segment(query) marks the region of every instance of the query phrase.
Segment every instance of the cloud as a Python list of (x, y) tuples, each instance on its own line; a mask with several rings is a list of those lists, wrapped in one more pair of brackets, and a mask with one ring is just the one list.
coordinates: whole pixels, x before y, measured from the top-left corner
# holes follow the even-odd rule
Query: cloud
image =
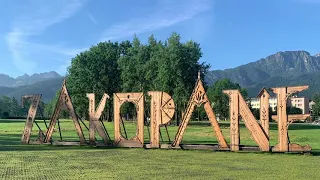
[[(14, 64), (19, 71), (31, 73), (36, 69), (38, 64), (34, 59), (34, 55), (36, 55), (39, 50), (34, 47), (45, 49), (51, 46), (45, 45), (35, 44), (31, 42), (31, 37), (39, 35), (52, 25), (59, 23), (71, 17), (76, 13), (82, 8), (85, 1), (77, 0), (61, 0), (49, 1), (33, 0), (22, 2), (19, 7), (21, 11), (17, 18), (13, 20), (13, 26), (11, 31), (7, 33), (5, 38), (8, 48), (12, 55)], [(59, 48), (59, 46), (55, 46), (51, 51), (55, 51), (55, 53), (62, 53), (69, 54), (63, 48)]]
[(115, 39), (119, 39), (131, 36), (134, 34), (138, 34), (155, 30), (171, 26), (180, 22), (185, 21), (192, 18), (198, 14), (206, 11), (211, 9), (211, 5), (212, 1), (210, 0), (162, 0), (164, 1), (159, 1), (159, 3), (154, 11), (154, 13), (140, 17), (133, 18), (126, 22), (116, 24), (105, 30), (100, 41), (105, 41)]
[(89, 11), (87, 14), (89, 18), (93, 23), (97, 25), (99, 23), (97, 21)]

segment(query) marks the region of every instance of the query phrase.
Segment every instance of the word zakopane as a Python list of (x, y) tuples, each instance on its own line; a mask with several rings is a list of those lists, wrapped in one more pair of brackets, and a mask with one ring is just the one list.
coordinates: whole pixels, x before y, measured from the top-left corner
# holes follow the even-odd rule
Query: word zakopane
[[(150, 138), (150, 144), (144, 144), (144, 93), (117, 93), (113, 94), (114, 130), (114, 141), (111, 140), (107, 131), (100, 119), (106, 103), (110, 98), (108, 94), (104, 94), (97, 108), (95, 110), (95, 94), (91, 93), (86, 94), (89, 101), (89, 141), (87, 142), (85, 138), (66, 86), (66, 82), (64, 81), (61, 91), (54, 113), (51, 118), (50, 123), (45, 134), (41, 131), (40, 135), (45, 137), (39, 138), (42, 143), (51, 143), (55, 125), (58, 121), (59, 115), (62, 109), (68, 111), (74, 123), (81, 144), (85, 144), (96, 145), (96, 131), (103, 141), (106, 146), (133, 147), (140, 147), (159, 148), (163, 146), (160, 143), (159, 134), (160, 126), (169, 123), (175, 112), (175, 105), (174, 101), (170, 95), (164, 92), (156, 91), (151, 91), (146, 94), (151, 97)], [(308, 86), (285, 87), (275, 88), (271, 89), (277, 96), (278, 103), (277, 108), (277, 115), (272, 117), (278, 124), (278, 144), (271, 149), (269, 141), (269, 100), (270, 95), (264, 87), (257, 96), (260, 98), (260, 121), (257, 121), (248, 106), (246, 102), (238, 90), (226, 90), (222, 91), (229, 96), (230, 114), (230, 144), (227, 144), (213, 110), (202, 83), (199, 75), (195, 87), (192, 93), (186, 109), (182, 117), (181, 123), (172, 144), (165, 146), (168, 148), (179, 148), (185, 131), (190, 120), (195, 107), (203, 105), (218, 142), (217, 149), (222, 150), (238, 151), (242, 149), (240, 143), (239, 118), (241, 115), (246, 127), (250, 132), (260, 151), (285, 152), (302, 152), (311, 151), (311, 146), (301, 146), (297, 144), (291, 144), (288, 140), (288, 125), (296, 120), (306, 119), (310, 114), (292, 115), (287, 115), (286, 108), (287, 99), (291, 94), (305, 90)], [(137, 114), (137, 128), (136, 135), (129, 139), (122, 136), (120, 130), (120, 107), (127, 102), (131, 102), (136, 106)], [(29, 95), (25, 97), (31, 98), (31, 103), (25, 127), (22, 138), (22, 143), (28, 144), (30, 140), (30, 136), (41, 95)]]

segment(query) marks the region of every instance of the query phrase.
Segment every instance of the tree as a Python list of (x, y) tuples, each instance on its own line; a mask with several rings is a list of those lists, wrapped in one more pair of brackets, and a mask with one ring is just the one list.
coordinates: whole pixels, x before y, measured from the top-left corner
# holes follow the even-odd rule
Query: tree
[[(80, 53), (76, 57), (72, 59), (71, 65), (68, 69), (67, 80), (67, 86), (73, 102), (76, 108), (77, 113), (82, 117), (88, 117), (88, 100), (85, 93), (96, 93), (96, 98), (99, 102), (104, 93), (108, 93), (112, 99), (112, 94), (120, 91), (121, 80), (120, 79), (120, 73), (117, 61), (121, 55), (126, 55), (126, 48), (131, 45), (127, 42), (123, 42), (120, 46), (117, 42), (109, 42), (100, 43), (92, 47), (87, 51)], [(110, 99), (107, 103), (106, 108), (109, 115), (111, 112), (111, 103)]]
[[(142, 44), (136, 35), (132, 42), (126, 41), (121, 43), (113, 42), (108, 42), (100, 43), (96, 46), (94, 46), (87, 51), (81, 53), (72, 59), (72, 63), (68, 70), (67, 83), (70, 94), (79, 114), (83, 117), (87, 116), (88, 102), (85, 93), (96, 93), (97, 101), (101, 98), (103, 93), (106, 92), (110, 95), (116, 92), (133, 92), (162, 91), (169, 93), (175, 100), (177, 111), (183, 111), (196, 82), (198, 71), (204, 74), (207, 70), (210, 67), (204, 63), (198, 63), (202, 55), (200, 45), (192, 41), (181, 43), (180, 37), (177, 33), (173, 33), (165, 42), (155, 40), (154, 35), (150, 36), (147, 44)], [(148, 98), (146, 98), (147, 110), (148, 112)], [(107, 108), (111, 106), (110, 101), (108, 101)]]
[(189, 41), (185, 43), (180, 43), (180, 37), (177, 33), (173, 33), (164, 43), (164, 45), (158, 49), (158, 53), (155, 53), (153, 57), (154, 58), (158, 59), (157, 63), (158, 67), (158, 74), (154, 81), (154, 87), (158, 90), (164, 91), (169, 93), (174, 98), (176, 105), (176, 115), (180, 112), (184, 111), (184, 109), (191, 94), (197, 79), (197, 75), (199, 71), (203, 74), (208, 70), (209, 66), (204, 63), (199, 63), (199, 59), (201, 58), (202, 54), (201, 49), (199, 44), (192, 41)]
[(316, 118), (318, 118), (320, 115), (320, 93), (316, 93), (313, 97), (313, 100), (315, 104), (312, 106), (312, 115)]
[(216, 114), (219, 118), (225, 119), (229, 118), (229, 97), (222, 92), (223, 90), (232, 89), (238, 89), (244, 98), (245, 100), (247, 97), (247, 93), (246, 89), (241, 88), (239, 84), (231, 82), (229, 79), (223, 79), (215, 82), (214, 85), (210, 86), (207, 91), (208, 97), (212, 103), (213, 104), (213, 108)]
[(125, 56), (121, 56), (118, 61), (119, 68), (121, 72), (120, 75), (122, 82), (122, 91), (127, 92), (139, 92), (144, 91), (146, 90), (147, 82), (145, 77), (146, 69), (145, 67), (148, 60), (150, 59), (148, 47), (144, 45), (141, 44), (139, 39), (135, 36), (132, 43), (132, 46), (128, 48), (127, 54)]
[(289, 106), (285, 107), (287, 108), (286, 111), (287, 109), (287, 114), (302, 114), (302, 109), (295, 107)]

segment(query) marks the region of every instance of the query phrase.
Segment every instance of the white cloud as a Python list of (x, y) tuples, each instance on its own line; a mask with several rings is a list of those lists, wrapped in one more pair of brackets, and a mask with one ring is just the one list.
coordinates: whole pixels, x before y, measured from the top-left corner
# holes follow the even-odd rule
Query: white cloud
[(97, 21), (89, 11), (87, 14), (89, 18), (93, 23), (97, 25), (99, 23)]
[(101, 41), (105, 41), (115, 39), (119, 39), (131, 36), (133, 36), (133, 34), (137, 34), (151, 31), (166, 27), (171, 26), (178, 23), (192, 18), (198, 14), (206, 11), (210, 9), (212, 4), (212, 0), (163, 0), (158, 2), (159, 3), (153, 13), (149, 15), (144, 15), (143, 17), (139, 17), (133, 18), (128, 21), (116, 24), (105, 30), (101, 39)]
[(21, 11), (19, 12), (20, 16), (13, 20), (13, 26), (11, 31), (6, 36), (6, 42), (8, 46), (9, 50), (12, 54), (14, 64), (18, 70), (22, 72), (26, 72), (31, 73), (37, 68), (37, 63), (34, 59), (38, 51), (39, 54), (39, 49), (45, 49), (51, 51), (55, 53), (61, 53), (66, 55), (75, 50), (66, 50), (59, 46), (36, 44), (31, 42), (31, 38), (42, 33), (49, 27), (53, 25), (61, 22), (68, 18), (72, 17), (76, 13), (80, 10), (83, 6), (84, 1), (78, 0), (57, 0), (51, 1), (31, 0), (22, 2), (19, 7)]

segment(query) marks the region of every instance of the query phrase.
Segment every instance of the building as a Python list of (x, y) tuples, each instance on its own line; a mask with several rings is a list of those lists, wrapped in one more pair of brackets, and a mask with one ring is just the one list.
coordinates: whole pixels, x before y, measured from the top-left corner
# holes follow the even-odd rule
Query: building
[[(259, 109), (260, 107), (260, 98), (251, 98), (250, 100), (250, 104), (253, 109)], [(272, 111), (276, 111), (277, 109), (277, 98), (269, 98), (269, 105), (272, 109)]]
[[(301, 109), (303, 114), (307, 114), (310, 112), (309, 105), (309, 99), (305, 97), (301, 97), (293, 96), (287, 101), (290, 101), (286, 104), (289, 106), (294, 107)], [(259, 109), (260, 107), (260, 99), (258, 98), (251, 98), (250, 100), (250, 104), (253, 109)], [(277, 111), (277, 98), (275, 97), (271, 97), (273, 98), (269, 98), (269, 106), (271, 107), (272, 111)]]
[(290, 100), (288, 104), (289, 106), (298, 108), (302, 110), (302, 114), (308, 114), (309, 112), (309, 99), (305, 97), (301, 97), (293, 96)]

